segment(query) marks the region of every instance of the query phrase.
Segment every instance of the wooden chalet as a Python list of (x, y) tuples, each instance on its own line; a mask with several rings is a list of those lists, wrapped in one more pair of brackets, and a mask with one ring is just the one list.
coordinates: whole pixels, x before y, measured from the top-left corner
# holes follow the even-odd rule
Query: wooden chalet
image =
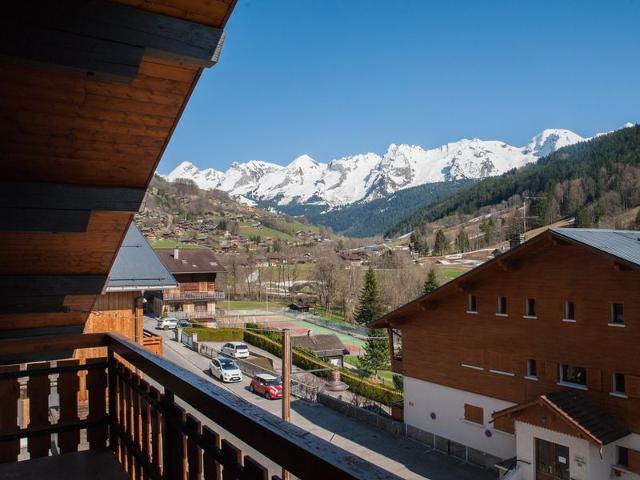
[[(247, 404), (210, 382), (158, 356), (119, 332), (82, 333), (100, 323), (100, 296), (119, 282), (106, 283), (114, 261), (164, 150), (203, 69), (218, 62), (225, 25), (233, 9), (235, 0), (63, 0), (54, 2), (10, 2), (4, 5), (0, 49), (0, 162), (3, 171), (0, 181), (0, 306), (0, 479), (66, 478), (240, 479), (263, 479), (283, 468), (300, 478), (390, 478), (394, 476), (258, 408)], [(86, 349), (103, 349), (104, 356), (78, 361)], [(80, 374), (86, 375), (87, 401), (79, 400)], [(133, 311), (132, 299), (127, 295), (122, 304)]]
[(404, 375), (404, 419), (408, 430), (441, 450), (488, 467), (495, 465), (509, 478), (555, 480), (569, 479), (598, 480), (620, 476), (631, 479), (640, 477), (640, 232), (554, 228), (512, 249), (372, 323), (372, 327), (389, 329), (393, 370)]
[(155, 296), (153, 300), (154, 313), (158, 316), (163, 314), (180, 319), (214, 319), (216, 315), (216, 302), (225, 298), (224, 292), (215, 290), (216, 275), (226, 271), (217, 258), (214, 252), (207, 248), (192, 248), (176, 249), (156, 249), (157, 254), (165, 265), (177, 280), (178, 284), (176, 288), (162, 291), (160, 295)]

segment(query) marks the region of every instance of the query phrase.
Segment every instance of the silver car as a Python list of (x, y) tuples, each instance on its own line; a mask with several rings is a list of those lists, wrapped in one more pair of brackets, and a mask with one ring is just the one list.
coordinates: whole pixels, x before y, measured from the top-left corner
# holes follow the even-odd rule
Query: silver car
[(227, 343), (221, 348), (221, 353), (229, 356), (235, 358), (245, 358), (249, 357), (250, 353), (248, 347), (245, 343), (236, 341)]
[(212, 376), (217, 378), (224, 382), (240, 382), (242, 379), (242, 373), (235, 361), (225, 357), (218, 357), (209, 361), (209, 370)]
[(171, 329), (175, 329), (177, 325), (178, 321), (176, 318), (170, 317), (164, 317), (166, 318), (162, 318), (158, 319), (156, 328), (158, 329), (162, 329), (166, 330)]

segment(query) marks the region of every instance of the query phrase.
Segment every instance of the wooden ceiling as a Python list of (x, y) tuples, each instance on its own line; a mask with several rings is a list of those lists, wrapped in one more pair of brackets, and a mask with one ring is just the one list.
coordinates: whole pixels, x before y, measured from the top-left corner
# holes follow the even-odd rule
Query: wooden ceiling
[[(93, 1), (63, 0), (59, 2), (38, 2), (36, 7), (27, 2), (1, 19), (0, 78), (0, 214), (0, 336), (11, 336), (81, 329), (96, 298), (101, 291), (120, 244), (203, 68), (215, 64), (222, 41), (222, 29), (232, 10), (235, 1), (198, 0)], [(34, 15), (32, 10), (42, 7), (44, 11)], [(55, 3), (55, 11), (45, 11)]]

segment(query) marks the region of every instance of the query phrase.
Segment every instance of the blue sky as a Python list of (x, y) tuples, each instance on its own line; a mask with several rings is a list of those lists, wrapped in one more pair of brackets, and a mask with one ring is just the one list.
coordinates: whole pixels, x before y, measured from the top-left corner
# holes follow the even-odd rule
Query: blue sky
[(242, 162), (254, 159), (286, 164), (304, 152), (323, 162), (349, 154), (373, 151), (383, 154), (390, 143), (419, 144), (429, 148), (465, 137), (502, 140), (520, 146), (544, 128), (568, 128), (584, 136), (640, 121), (640, 0), (593, 1), (583, 0), (542, 1), (506, 0), (433, 1), (429, 0), (239, 0), (226, 29), (227, 37), (219, 64), (203, 73), (161, 162), (159, 171), (166, 174), (181, 161), (188, 160), (203, 168), (226, 169), (233, 161)]

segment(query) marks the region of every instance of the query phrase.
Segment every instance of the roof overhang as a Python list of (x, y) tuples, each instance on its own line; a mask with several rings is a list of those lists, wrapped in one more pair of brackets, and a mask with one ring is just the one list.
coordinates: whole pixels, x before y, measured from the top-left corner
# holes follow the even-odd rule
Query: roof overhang
[(508, 270), (514, 268), (518, 268), (521, 264), (521, 259), (526, 255), (533, 252), (541, 252), (546, 247), (558, 245), (572, 245), (579, 246), (597, 254), (611, 258), (617, 267), (623, 265), (625, 269), (639, 270), (640, 266), (604, 251), (582, 243), (563, 235), (561, 231), (549, 229), (544, 232), (530, 239), (498, 256), (493, 258), (458, 277), (444, 284), (432, 292), (425, 294), (368, 324), (368, 328), (393, 328), (402, 324), (417, 314), (427, 311), (429, 307), (435, 306), (440, 298), (455, 291), (462, 292), (469, 291), (476, 281), (476, 277), (490, 269)]
[[(505, 416), (551, 430), (556, 430), (588, 441), (601, 451), (604, 446), (629, 434), (629, 430), (603, 412), (592, 405), (583, 397), (568, 391), (560, 391), (547, 395), (543, 395), (531, 401), (513, 406), (493, 413), (491, 418), (495, 420)], [(575, 413), (581, 411), (584, 416), (595, 417), (600, 421), (598, 425), (607, 424), (607, 431), (598, 430)], [(564, 397), (564, 402), (559, 402), (555, 397)], [(589, 409), (589, 415), (584, 415), (585, 409)], [(578, 404), (582, 403), (582, 410)]]

